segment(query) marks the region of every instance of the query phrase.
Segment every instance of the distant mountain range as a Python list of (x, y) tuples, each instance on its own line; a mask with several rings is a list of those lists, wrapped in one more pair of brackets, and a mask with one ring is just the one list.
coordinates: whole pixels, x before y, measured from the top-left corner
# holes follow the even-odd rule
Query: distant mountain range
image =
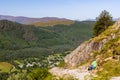
[(32, 18), (20, 16), (16, 16), (15, 18), (15, 16), (1, 15), (0, 16), (0, 20), (7, 20), (16, 22), (24, 24), (30, 24), (38, 22), (42, 22), (53, 21), (59, 21), (63, 20), (61, 21), (65, 20), (66, 21), (70, 19), (63, 18), (51, 17), (35, 18)]
[[(59, 24), (69, 25), (74, 23), (75, 20), (72, 20), (64, 18), (50, 17), (37, 18), (33, 18), (20, 16), (14, 16), (4, 15), (0, 15), (0, 20), (7, 20), (20, 23), (23, 24), (31, 24), (37, 26), (53, 26)], [(85, 19), (87, 20), (83, 20), (86, 21), (97, 21), (94, 19)], [(114, 21), (117, 21), (119, 19), (117, 18), (113, 18)]]

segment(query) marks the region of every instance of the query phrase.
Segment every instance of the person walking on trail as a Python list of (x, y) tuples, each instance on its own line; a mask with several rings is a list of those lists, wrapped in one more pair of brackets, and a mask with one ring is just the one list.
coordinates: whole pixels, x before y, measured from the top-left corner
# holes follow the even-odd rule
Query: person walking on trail
[(95, 59), (90, 66), (89, 65), (88, 71), (91, 70), (95, 69), (97, 66), (97, 61)]

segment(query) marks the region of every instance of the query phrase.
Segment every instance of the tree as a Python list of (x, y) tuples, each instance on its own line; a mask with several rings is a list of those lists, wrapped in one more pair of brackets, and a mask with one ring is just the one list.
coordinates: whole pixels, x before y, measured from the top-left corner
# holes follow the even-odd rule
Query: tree
[(5, 72), (1, 72), (3, 73), (0, 73), (0, 80), (7, 80), (7, 79), (9, 76), (9, 74)]
[(52, 78), (52, 74), (51, 76), (50, 71), (49, 73), (47, 69), (43, 69), (37, 68), (35, 69), (29, 73), (29, 77), (33, 80), (53, 80), (51, 79), (46, 79), (49, 78), (47, 77)]
[(94, 26), (93, 31), (94, 36), (97, 36), (104, 31), (111, 25), (113, 24), (112, 16), (109, 14), (110, 13), (105, 10), (103, 10), (100, 15), (96, 18), (96, 22)]

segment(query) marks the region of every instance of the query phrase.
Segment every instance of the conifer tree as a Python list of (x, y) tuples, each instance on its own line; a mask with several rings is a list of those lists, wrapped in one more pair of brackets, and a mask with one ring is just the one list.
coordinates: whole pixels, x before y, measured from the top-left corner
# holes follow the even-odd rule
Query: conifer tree
[(94, 26), (93, 31), (94, 36), (97, 36), (104, 31), (111, 25), (113, 24), (112, 16), (109, 14), (110, 13), (105, 10), (103, 10), (100, 15), (96, 18), (96, 21)]

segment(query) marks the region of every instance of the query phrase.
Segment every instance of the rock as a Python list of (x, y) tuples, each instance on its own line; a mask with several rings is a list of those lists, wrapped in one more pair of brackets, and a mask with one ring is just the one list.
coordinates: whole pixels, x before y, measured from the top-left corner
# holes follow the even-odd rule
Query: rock
[(52, 68), (50, 71), (49, 69), (50, 73), (51, 73), (56, 76), (64, 78), (67, 78), (72, 77), (79, 80), (85, 80), (86, 75), (87, 76), (87, 80), (89, 80), (90, 76), (89, 78), (90, 74), (88, 71), (85, 70), (87, 69), (81, 68), (83, 70), (77, 69), (66, 69), (55, 67), (56, 68)]
[(109, 80), (120, 80), (120, 77), (113, 77)]
[(105, 61), (107, 61), (112, 59), (112, 57), (109, 57), (104, 60)]
[(113, 27), (112, 29), (111, 27), (109, 34), (106, 35), (102, 34), (94, 38), (89, 40), (89, 41), (83, 43), (79, 46), (72, 52), (65, 57), (64, 60), (69, 66), (74, 67), (80, 65), (81, 63), (86, 61), (90, 58), (91, 58), (92, 55), (94, 51), (98, 51), (98, 52), (103, 48), (104, 44), (108, 42), (108, 41), (117, 37), (113, 30), (118, 30), (120, 27), (120, 18), (119, 21), (114, 24)]

